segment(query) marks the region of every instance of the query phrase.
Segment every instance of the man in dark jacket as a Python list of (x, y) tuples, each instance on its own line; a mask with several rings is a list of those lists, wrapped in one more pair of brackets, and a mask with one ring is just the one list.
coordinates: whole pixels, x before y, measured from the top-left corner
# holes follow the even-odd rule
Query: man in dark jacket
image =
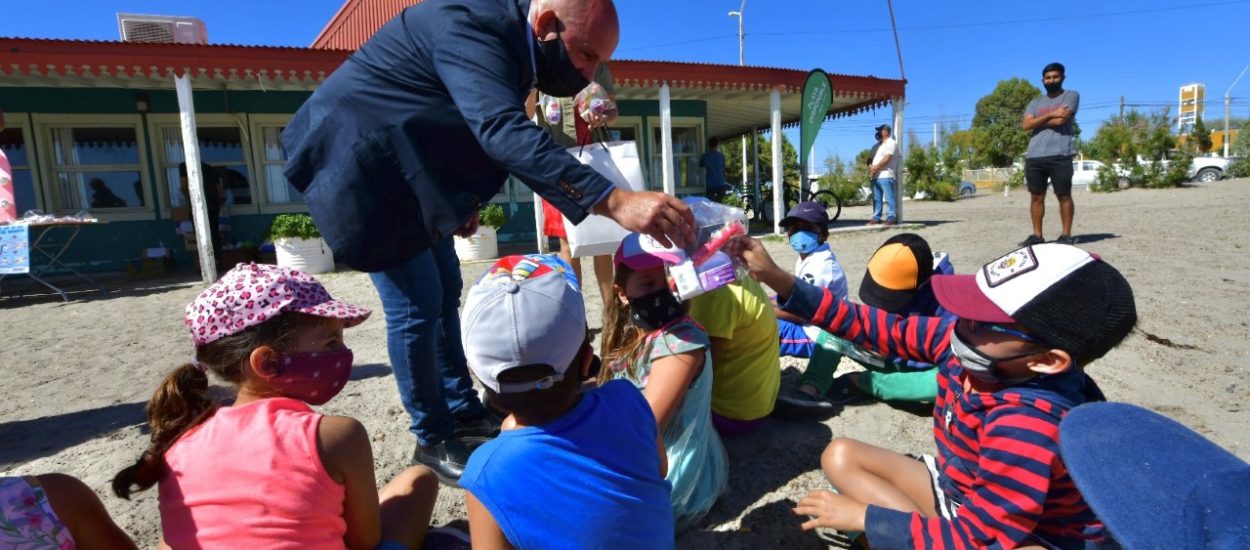
[(498, 429), (487, 419), (469, 378), (459, 337), (458, 303), (462, 282), (450, 236), (476, 232), (478, 209), (502, 188), (510, 172), (576, 222), (593, 213), (609, 216), (629, 230), (647, 233), (664, 243), (693, 241), (693, 215), (678, 199), (661, 193), (621, 191), (589, 167), (579, 163), (525, 116), (524, 101), (533, 88), (560, 98), (574, 95), (588, 84), (597, 66), (613, 54), (620, 32), (612, 0), (463, 0), (427, 0), (410, 7), (380, 29), (327, 80), (294, 116), (282, 138), (289, 156), (284, 175), (305, 197), (314, 219), (337, 258), (352, 267), (369, 272), (383, 302), (388, 328), (388, 353), (418, 444), (413, 460), (431, 467), (445, 483), (456, 483), (470, 452), (464, 438), (493, 435)]

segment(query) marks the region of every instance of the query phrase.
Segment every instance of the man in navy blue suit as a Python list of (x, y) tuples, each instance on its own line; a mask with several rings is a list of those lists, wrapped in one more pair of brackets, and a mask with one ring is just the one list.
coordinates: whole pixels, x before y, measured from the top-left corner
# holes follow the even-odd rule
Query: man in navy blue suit
[(460, 339), (458, 309), (462, 283), (451, 236), (476, 232), (478, 209), (500, 190), (511, 172), (576, 223), (592, 213), (609, 216), (626, 228), (681, 245), (693, 240), (693, 214), (678, 199), (662, 193), (622, 191), (590, 168), (579, 163), (525, 116), (525, 99), (533, 88), (555, 97), (571, 97), (587, 85), (599, 64), (611, 57), (620, 35), (617, 15), (611, 0), (506, 0), (426, 0), (408, 8), (382, 28), (325, 81), (296, 114), (282, 136), (289, 159), (284, 171), (288, 181), (304, 194), (312, 216), (337, 258), (357, 270), (368, 271), (381, 299), (387, 323), (389, 358), (418, 443), (412, 461), (430, 466), (445, 483), (456, 484), (471, 450), (465, 441), (497, 434), (498, 424), (486, 412), (471, 384)]

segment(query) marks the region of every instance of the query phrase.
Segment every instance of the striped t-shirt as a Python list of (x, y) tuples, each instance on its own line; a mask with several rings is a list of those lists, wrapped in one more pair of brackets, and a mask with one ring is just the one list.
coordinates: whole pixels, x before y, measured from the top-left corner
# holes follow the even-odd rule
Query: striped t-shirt
[(1096, 385), (1079, 368), (990, 393), (964, 393), (962, 367), (949, 348), (956, 317), (896, 316), (883, 310), (838, 299), (828, 291), (798, 281), (783, 310), (808, 319), (830, 333), (885, 356), (939, 365), (939, 389), (934, 408), (934, 433), (942, 488), (946, 497), (962, 504), (953, 520), (907, 513), (870, 505), (865, 519), (866, 533), (874, 548), (1015, 548), (1026, 541), (1043, 542), (1058, 548), (1082, 548), (1085, 540), (1101, 538), (1102, 527), (1077, 490), (1059, 454), (1058, 425), (1066, 411), (1083, 402), (1103, 399)]

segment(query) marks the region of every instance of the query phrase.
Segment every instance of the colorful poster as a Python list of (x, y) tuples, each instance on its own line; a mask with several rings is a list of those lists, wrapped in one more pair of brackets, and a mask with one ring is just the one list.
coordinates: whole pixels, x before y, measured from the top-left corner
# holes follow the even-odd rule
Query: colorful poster
[[(11, 166), (3, 150), (0, 150), (0, 223), (10, 222), (16, 220), (17, 216), (15, 200), (15, 192)], [(0, 126), (4, 126), (1, 122)]]
[(5, 225), (0, 227), (0, 274), (11, 274), (28, 273), (30, 268), (29, 233), (29, 225)]

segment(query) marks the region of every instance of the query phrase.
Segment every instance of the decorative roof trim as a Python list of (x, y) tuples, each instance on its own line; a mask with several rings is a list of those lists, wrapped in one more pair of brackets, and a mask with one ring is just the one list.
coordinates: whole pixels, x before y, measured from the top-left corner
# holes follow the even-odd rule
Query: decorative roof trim
[[(307, 48), (225, 45), (158, 44), (119, 42), (17, 38), (0, 38), (0, 50), (6, 53), (0, 65), (0, 77), (10, 78), (160, 80), (188, 72), (194, 79), (221, 82), (256, 80), (263, 89), (266, 79), (301, 88), (314, 87), (326, 78), (350, 55), (350, 51)], [(775, 89), (788, 94), (800, 92), (808, 72), (792, 69), (663, 61), (619, 60), (610, 63), (619, 87), (658, 87), (665, 83), (675, 88), (766, 92)], [(881, 98), (904, 97), (906, 81), (866, 76), (831, 74), (830, 78), (835, 96), (877, 101)]]

